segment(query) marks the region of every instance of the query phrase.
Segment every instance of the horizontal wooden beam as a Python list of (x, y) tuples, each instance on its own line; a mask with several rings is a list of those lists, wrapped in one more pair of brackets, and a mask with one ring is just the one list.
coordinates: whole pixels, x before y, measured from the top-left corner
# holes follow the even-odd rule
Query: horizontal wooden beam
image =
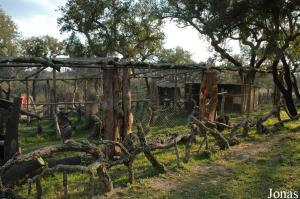
[(161, 63), (154, 63), (134, 61), (130, 61), (120, 60), (115, 57), (81, 58), (54, 58), (50, 59), (38, 57), (0, 57), (0, 66), (5, 67), (28, 67), (47, 66), (52, 67), (58, 70), (62, 67), (77, 68), (101, 68), (105, 69), (116, 68), (127, 68), (150, 69), (160, 69), (167, 70), (172, 69), (189, 70), (193, 70), (197, 69), (202, 70), (230, 71), (241, 71), (245, 72), (254, 71), (262, 73), (271, 73), (271, 69), (259, 69), (247, 67), (242, 67), (228, 66), (224, 67), (214, 66), (208, 66), (204, 63), (188, 64), (183, 64)]

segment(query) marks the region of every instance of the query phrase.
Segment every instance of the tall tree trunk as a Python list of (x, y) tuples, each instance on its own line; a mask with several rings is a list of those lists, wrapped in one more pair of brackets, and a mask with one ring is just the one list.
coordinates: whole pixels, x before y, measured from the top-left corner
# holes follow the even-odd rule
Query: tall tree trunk
[(294, 117), (298, 114), (297, 111), (296, 106), (295, 106), (292, 94), (293, 89), (291, 78), (290, 68), (286, 61), (284, 55), (281, 59), (281, 60), (283, 64), (284, 74), (283, 72), (284, 78), (284, 80), (287, 88), (285, 88), (284, 83), (280, 81), (278, 74), (278, 70), (277, 68), (279, 61), (280, 60), (274, 60), (272, 64), (272, 70), (273, 80), (276, 85), (282, 94), (283, 98), (284, 98), (286, 107), (289, 115), (290, 117)]

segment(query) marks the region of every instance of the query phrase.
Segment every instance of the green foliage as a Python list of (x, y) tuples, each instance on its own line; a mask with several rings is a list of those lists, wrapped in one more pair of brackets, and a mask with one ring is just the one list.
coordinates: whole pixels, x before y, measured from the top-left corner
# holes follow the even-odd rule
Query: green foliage
[(178, 47), (171, 49), (166, 49), (164, 48), (159, 51), (156, 56), (157, 56), (159, 64), (160, 63), (166, 63), (183, 64), (192, 64), (196, 62), (192, 59), (192, 54), (188, 51), (184, 50), (183, 48), (178, 46)]
[[(57, 20), (61, 27), (61, 32), (70, 32), (72, 33), (69, 44), (75, 44), (75, 47), (68, 47), (69, 49), (74, 48), (82, 49), (84, 45), (88, 47), (88, 54), (103, 57), (103, 56), (120, 54), (127, 58), (132, 58), (144, 60), (151, 56), (154, 50), (161, 46), (164, 35), (161, 30), (162, 28), (162, 21), (154, 16), (150, 11), (150, 5), (148, 0), (138, 1), (132, 1), (128, 0), (124, 1), (112, 1), (106, 0), (102, 1), (90, 0), (92, 1), (73, 0), (69, 0), (65, 6), (60, 8), (63, 16)], [(82, 36), (86, 39), (86, 44), (82, 44), (75, 38), (74, 34)]]
[(17, 54), (17, 50), (16, 41), (18, 35), (17, 31), (17, 27), (16, 25), (9, 16), (8, 17), (2, 9), (0, 9), (0, 56), (13, 56)]
[(25, 56), (44, 57), (55, 57), (63, 54), (63, 43), (59, 41), (57, 39), (47, 35), (46, 36), (38, 37), (31, 37), (20, 41), (21, 55)]

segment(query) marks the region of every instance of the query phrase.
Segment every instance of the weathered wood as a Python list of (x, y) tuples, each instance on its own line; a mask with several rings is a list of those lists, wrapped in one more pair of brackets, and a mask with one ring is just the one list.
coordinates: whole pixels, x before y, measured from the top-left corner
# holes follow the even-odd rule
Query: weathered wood
[(80, 152), (84, 152), (90, 154), (94, 157), (97, 158), (102, 157), (104, 156), (100, 148), (93, 144), (92, 144), (86, 140), (78, 141), (71, 140), (67, 140), (65, 143), (41, 148), (24, 155), (20, 155), (10, 159), (1, 167), (0, 168), (0, 176), (8, 169), (14, 164), (18, 164), (32, 160), (35, 160), (39, 158), (53, 153), (60, 152), (71, 151)]
[(143, 128), (140, 122), (137, 123), (138, 135), (139, 139), (141, 144), (144, 148), (143, 152), (148, 160), (157, 171), (161, 173), (166, 173), (167, 171), (166, 167), (156, 159), (154, 155), (151, 152), (151, 150), (148, 145), (145, 136)]
[(74, 86), (72, 99), (73, 105), (72, 104), (73, 108), (77, 107), (75, 105), (76, 96), (77, 88), (77, 80), (74, 80)]
[(100, 178), (103, 182), (107, 191), (109, 192), (113, 191), (113, 184), (109, 174), (106, 168), (103, 164), (100, 164), (97, 170), (97, 172)]
[[(102, 107), (103, 113), (104, 133), (104, 139), (107, 140), (114, 140), (114, 121), (113, 123), (114, 117), (114, 113), (113, 108), (114, 110), (113, 97), (113, 86), (112, 81), (113, 77), (113, 73), (111, 70), (105, 69), (103, 71), (103, 102)], [(111, 149), (107, 149), (109, 150), (108, 153), (112, 153)]]
[(123, 124), (121, 137), (122, 137), (123, 140), (128, 134), (132, 133), (133, 116), (131, 106), (131, 94), (130, 77), (131, 69), (127, 68), (125, 68), (124, 70), (123, 68), (122, 85), (122, 94), (123, 112)]
[[(54, 68), (56, 70), (60, 71), (60, 66), (54, 65), (52, 61), (50, 59), (39, 57), (16, 57), (0, 56), (0, 63), (26, 63), (33, 64), (31, 63), (39, 64), (40, 66), (44, 65), (45, 66)], [(10, 67), (17, 67), (12, 64), (11, 65)], [(30, 65), (25, 66), (28, 67), (30, 67)], [(24, 67), (23, 65), (22, 67)]]
[(217, 103), (217, 83), (216, 74), (213, 72), (204, 72), (204, 74), (201, 83), (199, 101), (200, 114), (208, 120), (210, 121), (214, 121), (215, 119)]
[(184, 164), (185, 163), (188, 163), (190, 158), (191, 150), (192, 145), (195, 140), (195, 135), (197, 132), (193, 130), (192, 130), (188, 139), (185, 143), (185, 155), (183, 159)]
[(67, 172), (65, 171), (63, 171), (63, 179), (64, 193), (64, 197), (67, 198), (68, 190), (68, 183)]
[(7, 161), (17, 153), (19, 149), (18, 140), (18, 128), (20, 116), (21, 102), (22, 101), (21, 98), (15, 98), (13, 104), (12, 103), (12, 108), (7, 121), (6, 125), (6, 129), (4, 141), (4, 161)]
[(32, 160), (18, 164), (16, 164), (11, 167), (1, 176), (2, 182), (5, 186), (15, 184), (13, 183), (25, 181), (28, 178), (32, 177), (36, 175), (42, 171), (43, 166), (45, 166), (45, 162), (41, 159), (37, 159), (39, 160)]
[(39, 177), (35, 182), (36, 182), (36, 193), (37, 191), (36, 195), (36, 199), (42, 199), (42, 187), (41, 182)]
[(174, 139), (175, 150), (176, 156), (177, 167), (179, 168), (180, 166), (180, 160), (179, 151), (177, 143), (178, 142)]
[(133, 168), (133, 160), (130, 160), (124, 163), (125, 165), (126, 167), (127, 165), (128, 171), (128, 180), (130, 184), (134, 184), (135, 182), (135, 180)]
[[(124, 113), (120, 105), (121, 96), (122, 92), (121, 87), (121, 81), (118, 70), (116, 69), (114, 69), (112, 70), (113, 74), (112, 82), (113, 86), (113, 94), (112, 98), (113, 102), (113, 114), (114, 116), (112, 121), (114, 125), (113, 128), (113, 141), (120, 142), (121, 140), (121, 135), (122, 117), (124, 117)], [(119, 147), (115, 145), (114, 150), (114, 155), (118, 157), (121, 151)]]
[(81, 156), (72, 156), (74, 157), (70, 157), (55, 159), (51, 159), (47, 160), (48, 166), (50, 168), (54, 167), (55, 166), (60, 164), (63, 165), (80, 165), (82, 162), (83, 161)]
[(85, 111), (86, 125), (85, 125), (87, 129), (91, 129), (94, 127), (95, 123), (92, 118), (93, 116), (98, 114), (99, 111), (98, 106), (98, 102), (94, 85), (94, 81), (92, 80), (85, 80), (85, 101), (86, 102), (90, 101), (89, 102), (93, 101), (97, 103), (91, 104), (93, 103), (85, 103)]
[(227, 139), (216, 130), (218, 129), (212, 129), (206, 126), (206, 124), (202, 121), (199, 120), (193, 116), (190, 116), (193, 121), (194, 122), (202, 129), (206, 131), (212, 135), (215, 139), (217, 143), (221, 150), (224, 150), (229, 148), (229, 144)]

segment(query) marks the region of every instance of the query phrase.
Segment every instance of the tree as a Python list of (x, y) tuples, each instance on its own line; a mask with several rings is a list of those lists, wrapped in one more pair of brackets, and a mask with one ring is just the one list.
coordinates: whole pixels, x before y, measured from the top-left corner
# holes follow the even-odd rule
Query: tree
[(65, 6), (60, 8), (63, 15), (58, 21), (62, 32), (70, 32), (75, 33), (71, 36), (74, 38), (74, 34), (79, 35), (83, 35), (86, 40), (90, 55), (94, 55), (102, 57), (109, 55), (121, 54), (125, 58), (139, 58), (143, 60), (150, 56), (155, 49), (160, 46), (164, 35), (162, 31), (162, 21), (154, 16), (150, 11), (150, 5), (148, 0), (138, 1), (124, 0), (126, 1), (112, 1), (108, 0), (100, 1), (90, 0), (92, 1), (69, 0)]
[[(4, 11), (0, 8), (0, 56), (13, 56), (17, 55), (17, 46), (16, 42), (18, 37), (17, 27), (16, 25), (10, 17), (6, 15)], [(15, 76), (18, 74), (19, 70), (18, 70), (14, 68), (1, 68), (0, 71), (0, 76), (4, 78), (7, 78)]]
[(65, 51), (68, 56), (73, 57), (88, 57), (90, 56), (89, 53), (87, 46), (83, 44), (81, 40), (77, 37), (75, 32), (72, 32), (70, 36), (66, 39), (63, 42), (65, 47)]
[(46, 35), (47, 36), (37, 37), (32, 37), (24, 39), (23, 38), (20, 42), (21, 55), (25, 56), (42, 57), (56, 57), (56, 56), (64, 54), (63, 49), (63, 43), (61, 42), (57, 39), (53, 37)]
[[(25, 39), (20, 40), (20, 52), (22, 56), (43, 57), (51, 57), (49, 58), (55, 57), (64, 53), (63, 50), (63, 43), (59, 41), (55, 38), (47, 35), (46, 36), (38, 37), (32, 37)], [(32, 92), (31, 94), (34, 100), (36, 100), (36, 79), (38, 78), (39, 74), (40, 73), (38, 73), (34, 75), (34, 79), (32, 83)], [(32, 70), (33, 74), (40, 71), (42, 67), (36, 67), (38, 68)]]
[(177, 46), (176, 48), (170, 49), (166, 49), (164, 48), (159, 51), (156, 56), (159, 63), (167, 63), (184, 64), (192, 64), (196, 62), (192, 59), (192, 54), (188, 51), (185, 50), (181, 47)]
[[(58, 19), (62, 32), (70, 32), (85, 38), (89, 55), (101, 57), (121, 55), (126, 59), (137, 59), (144, 60), (151, 56), (157, 47), (161, 46), (164, 35), (162, 31), (162, 20), (158, 18), (150, 12), (150, 5), (149, 0), (136, 1), (128, 0), (105, 0), (101, 1), (93, 0), (88, 1), (76, 0), (68, 0), (67, 4), (63, 7), (61, 7), (62, 17)], [(123, 69), (122, 73), (116, 69), (103, 69), (103, 103), (104, 133), (104, 138), (118, 141), (128, 135), (131, 131), (132, 120), (131, 105), (131, 94), (129, 77), (132, 69)], [(115, 148), (114, 153), (119, 153)], [(118, 103), (122, 100), (122, 104)]]
[[(160, 1), (160, 5), (156, 6), (159, 15), (163, 18), (170, 18), (176, 21), (180, 26), (191, 26), (209, 40), (214, 50), (218, 53), (221, 58), (229, 61), (233, 65), (237, 67), (247, 66), (253, 69), (259, 68), (266, 59), (266, 56), (264, 50), (265, 40), (262, 34), (261, 34), (256, 31), (252, 31), (252, 27), (248, 27), (248, 22), (252, 19), (243, 11), (247, 8), (247, 4), (239, 3), (239, 1), (231, 1), (227, 0), (223, 1), (211, 0), (203, 1), (205, 0), (192, 1), (186, 0), (172, 1), (170, 0)], [(244, 63), (231, 54), (228, 42), (231, 40), (238, 40), (246, 53), (248, 58), (247, 62)], [(245, 83), (253, 83), (255, 78), (255, 69), (247, 73), (240, 73), (241, 80)]]
[(17, 47), (16, 42), (18, 34), (16, 25), (9, 16), (6, 15), (2, 9), (0, 9), (0, 56), (12, 56), (17, 54)]
[[(175, 1), (167, 0), (160, 2), (158, 9), (162, 14), (162, 17), (170, 17), (182, 24), (192, 26), (200, 33), (208, 38), (215, 51), (219, 53), (222, 58), (227, 60), (237, 67), (241, 67), (243, 64), (232, 56), (226, 48), (226, 44), (229, 39), (237, 40), (248, 49), (249, 59), (249, 67), (255, 69), (261, 67), (264, 62), (268, 61), (272, 63), (271, 66), (273, 73), (273, 80), (283, 95), (288, 112), (292, 116), (298, 115), (292, 97), (292, 83), (290, 73), (290, 68), (287, 62), (285, 53), (291, 43), (300, 35), (299, 31), (299, 1), (285, 0), (272, 1), (264, 0), (257, 0), (251, 1), (241, 0), (227, 0), (223, 1), (213, 0), (203, 0), (191, 1), (185, 0)], [(245, 83), (250, 83), (254, 82), (255, 70), (246, 73), (242, 73), (241, 76)], [(284, 78), (284, 82), (280, 81), (278, 74), (278, 65), (281, 60)]]

